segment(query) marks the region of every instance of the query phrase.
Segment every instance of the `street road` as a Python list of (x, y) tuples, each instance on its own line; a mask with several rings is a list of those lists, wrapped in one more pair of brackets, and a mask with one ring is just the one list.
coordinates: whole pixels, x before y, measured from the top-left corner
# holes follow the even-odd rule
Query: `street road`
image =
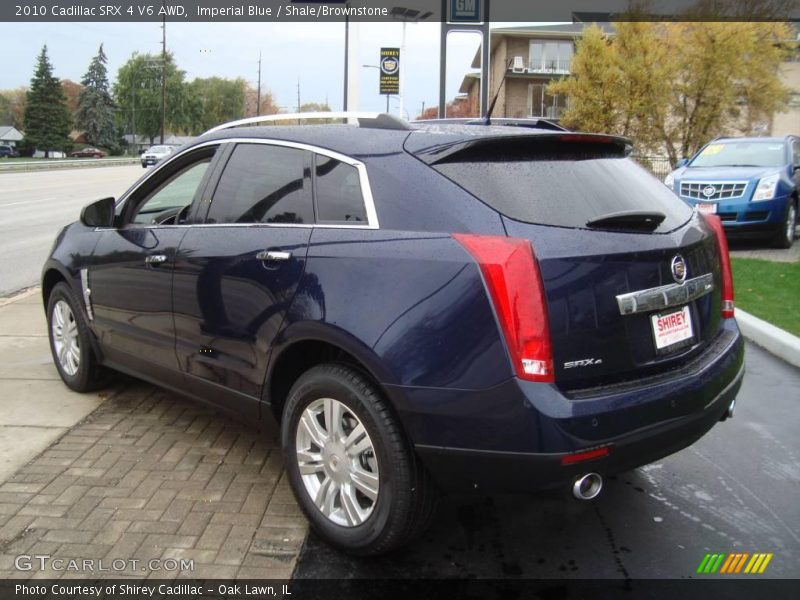
[(60, 227), (78, 219), (81, 208), (92, 201), (107, 196), (120, 196), (144, 171), (139, 165), (128, 166), (11, 173), (0, 173), (0, 279), (0, 297), (38, 283), (42, 266)]
[(656, 463), (610, 479), (596, 502), (580, 502), (557, 492), (512, 497), (488, 496), (448, 498), (440, 506), (435, 524), (424, 538), (406, 550), (378, 560), (351, 559), (327, 547), (311, 533), (293, 574), (298, 578), (524, 578), (547, 579), (576, 578), (702, 578), (743, 577), (695, 574), (705, 553), (762, 552), (775, 554), (763, 575), (744, 577), (797, 578), (800, 574), (800, 456), (800, 370), (747, 343), (746, 374), (733, 419), (718, 424), (695, 445)]

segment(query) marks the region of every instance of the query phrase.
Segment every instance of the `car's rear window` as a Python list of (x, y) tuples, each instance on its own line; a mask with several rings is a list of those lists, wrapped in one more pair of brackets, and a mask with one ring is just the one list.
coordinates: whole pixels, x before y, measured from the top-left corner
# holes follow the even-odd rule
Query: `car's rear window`
[(585, 229), (588, 222), (610, 214), (628, 211), (664, 213), (665, 218), (654, 231), (667, 232), (681, 226), (691, 217), (692, 209), (659, 181), (631, 159), (625, 158), (624, 151), (615, 144), (537, 140), (524, 142), (509, 142), (489, 144), (456, 153), (433, 165), (435, 169), (505, 216), (524, 222)]

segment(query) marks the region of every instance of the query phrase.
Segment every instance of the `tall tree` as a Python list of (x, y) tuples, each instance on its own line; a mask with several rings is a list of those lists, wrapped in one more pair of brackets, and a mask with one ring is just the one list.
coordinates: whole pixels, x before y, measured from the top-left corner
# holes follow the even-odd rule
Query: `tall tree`
[(577, 127), (587, 131), (615, 131), (618, 123), (621, 91), (619, 65), (614, 55), (614, 49), (604, 33), (598, 26), (592, 25), (584, 31), (584, 36), (576, 43), (576, 51), (571, 64), (571, 77), (555, 81), (548, 86), (548, 95), (565, 94), (569, 97), (569, 107), (562, 116), (562, 122), (569, 128)]
[(280, 110), (271, 91), (262, 89), (260, 96), (260, 110), (257, 111), (257, 104), (259, 97), (258, 90), (254, 87), (247, 86), (245, 97), (245, 115), (249, 116), (277, 114)]
[(24, 118), (25, 138), (22, 144), (27, 147), (43, 150), (48, 157), (51, 150), (68, 151), (72, 145), (69, 135), (71, 127), (71, 119), (60, 82), (53, 74), (53, 69), (48, 57), (46, 44), (37, 59), (37, 64), (26, 99)]
[(61, 86), (64, 94), (66, 105), (72, 119), (73, 125), (77, 122), (75, 121), (79, 104), (79, 98), (84, 86), (69, 79), (61, 79)]
[(77, 126), (82, 129), (89, 144), (110, 148), (116, 146), (115, 109), (114, 103), (110, 93), (106, 65), (107, 59), (101, 43), (97, 55), (93, 58), (86, 73), (81, 82), (83, 87), (78, 99), (78, 107), (76, 117)]
[(673, 162), (682, 156), (690, 156), (709, 140), (717, 136), (754, 133), (766, 128), (773, 114), (784, 106), (788, 99), (788, 91), (780, 81), (778, 70), (792, 45), (790, 27), (783, 23), (767, 22), (691, 22), (661, 24), (633, 22), (615, 24), (616, 36), (602, 43), (599, 30), (590, 27), (577, 47), (571, 77), (548, 86), (551, 93), (567, 93), (570, 102), (562, 120), (568, 127), (590, 131), (603, 131), (628, 135), (644, 150), (664, 152)]
[[(116, 82), (113, 87), (114, 97), (119, 110), (121, 128), (126, 131), (134, 129), (137, 135), (146, 135), (152, 144), (160, 132), (161, 120), (161, 93), (162, 71), (161, 55), (142, 54), (134, 53), (128, 61), (119, 69)], [(172, 133), (185, 133), (190, 131), (198, 110), (198, 102), (192, 96), (185, 81), (185, 71), (178, 69), (172, 53), (166, 53), (166, 129)]]
[(196, 122), (192, 125), (193, 132), (198, 134), (214, 126), (224, 122), (242, 118), (245, 114), (246, 83), (241, 77), (233, 80), (216, 77), (198, 78), (189, 83), (189, 92), (198, 105), (199, 110)]
[(0, 119), (0, 123), (4, 125), (10, 125), (20, 130), (24, 130), (24, 117), (26, 102), (27, 89), (23, 87), (13, 89), (0, 91)]

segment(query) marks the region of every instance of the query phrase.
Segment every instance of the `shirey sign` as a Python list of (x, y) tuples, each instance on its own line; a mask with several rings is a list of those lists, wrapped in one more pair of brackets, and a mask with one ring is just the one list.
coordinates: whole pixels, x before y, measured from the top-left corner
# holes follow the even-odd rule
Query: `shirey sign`
[(381, 48), (380, 55), (380, 86), (379, 94), (399, 94), (400, 74), (400, 48)]

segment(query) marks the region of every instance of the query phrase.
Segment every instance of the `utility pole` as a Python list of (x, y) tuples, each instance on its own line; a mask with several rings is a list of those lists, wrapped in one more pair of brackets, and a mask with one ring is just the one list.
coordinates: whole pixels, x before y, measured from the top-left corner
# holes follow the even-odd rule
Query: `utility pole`
[(256, 116), (260, 116), (261, 87), (262, 62), (261, 50), (259, 52), (258, 69), (258, 84), (257, 97)]
[(297, 112), (300, 113), (301, 111), (301, 106), (300, 85), (300, 80), (298, 76), (297, 85)]
[[(162, 78), (161, 101), (161, 115), (160, 138), (160, 143), (164, 145), (166, 108), (166, 13), (163, 14), (162, 21)], [(164, 0), (162, 0), (162, 9), (164, 6)]]

